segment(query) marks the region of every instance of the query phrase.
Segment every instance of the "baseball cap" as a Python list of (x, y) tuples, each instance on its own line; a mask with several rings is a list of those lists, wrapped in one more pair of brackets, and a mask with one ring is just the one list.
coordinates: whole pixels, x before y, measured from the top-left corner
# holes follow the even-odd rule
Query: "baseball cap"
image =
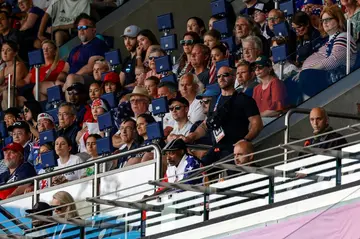
[(116, 83), (114, 84), (120, 83), (120, 79), (118, 74), (114, 72), (109, 72), (105, 74), (103, 80), (104, 84), (105, 82), (109, 82)]
[(126, 27), (124, 31), (123, 35), (121, 35), (121, 37), (125, 37), (125, 36), (134, 38), (137, 37), (137, 36), (141, 29), (137, 26), (135, 25), (131, 25), (127, 27)]
[(8, 127), (8, 131), (11, 132), (16, 128), (25, 129), (26, 132), (30, 132), (30, 128), (27, 122), (23, 121), (18, 121), (14, 123), (12, 123), (14, 124)]
[(42, 119), (47, 119), (51, 121), (53, 123), (54, 123), (54, 119), (53, 118), (50, 114), (46, 113), (42, 113), (40, 114), (39, 114), (37, 118), (37, 122)]
[(260, 56), (255, 60), (256, 61), (252, 63), (252, 66), (260, 65), (261, 66), (272, 66), (272, 64), (271, 60), (267, 57), (263, 55), (261, 56)]
[(179, 139), (175, 139), (166, 144), (162, 151), (164, 152), (169, 151), (184, 150), (186, 149), (186, 145), (184, 141), (182, 139), (178, 138)]
[(254, 7), (249, 9), (249, 14), (252, 15), (253, 15), (256, 10), (260, 11), (264, 13), (267, 13), (271, 10), (269, 9), (268, 9), (264, 3), (258, 3), (254, 5)]
[(95, 99), (92, 103), (91, 108), (100, 107), (104, 109), (106, 111), (108, 111), (108, 108), (105, 103), (102, 99)]
[[(32, 213), (41, 212), (41, 213), (36, 214), (38, 215), (45, 215), (52, 214), (52, 210), (49, 210), (47, 209), (51, 209), (54, 207), (44, 202), (37, 202), (33, 207), (32, 209), (28, 209), (24, 211), (27, 213)], [(44, 210), (48, 210), (48, 211), (44, 212), (41, 211), (45, 211)]]
[(3, 151), (10, 150), (11, 150), (22, 153), (23, 155), (24, 153), (24, 149), (22, 145), (18, 143), (12, 142), (14, 143), (11, 143), (7, 145), (2, 149)]
[(168, 101), (169, 106), (170, 105), (174, 102), (179, 102), (183, 104), (188, 107), (189, 107), (189, 103), (188, 100), (183, 97), (176, 97), (178, 98), (173, 98)]
[(214, 84), (207, 86), (205, 91), (203, 93), (196, 96), (196, 99), (200, 100), (204, 97), (211, 97), (219, 95), (221, 90), (220, 89), (219, 85), (217, 84)]
[(85, 93), (85, 88), (84, 84), (78, 82), (73, 84), (67, 88), (67, 91), (70, 91), (75, 90), (78, 94), (81, 93)]

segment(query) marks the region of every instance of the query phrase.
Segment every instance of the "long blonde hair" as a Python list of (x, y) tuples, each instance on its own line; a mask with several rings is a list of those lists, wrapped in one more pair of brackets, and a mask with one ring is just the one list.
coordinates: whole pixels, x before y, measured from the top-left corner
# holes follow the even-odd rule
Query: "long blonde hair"
[(74, 199), (73, 198), (68, 192), (64, 191), (59, 191), (53, 195), (53, 199), (55, 199), (59, 201), (61, 206), (62, 205), (71, 204), (66, 206), (65, 205), (66, 209), (64, 213), (62, 216), (66, 219), (75, 218), (79, 218), (79, 216)]

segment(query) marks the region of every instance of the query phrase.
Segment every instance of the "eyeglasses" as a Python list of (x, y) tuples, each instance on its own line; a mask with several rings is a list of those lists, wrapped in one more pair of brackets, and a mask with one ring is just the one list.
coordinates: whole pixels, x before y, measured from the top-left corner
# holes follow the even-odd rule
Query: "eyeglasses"
[(224, 74), (219, 74), (216, 76), (218, 80), (219, 79), (222, 77), (228, 77), (232, 75), (229, 73), (222, 73)]
[(150, 56), (148, 57), (149, 61), (155, 60), (160, 57)]
[(320, 19), (320, 22), (323, 23), (327, 23), (334, 19), (335, 18), (329, 17), (331, 18)]
[(88, 26), (85, 25), (81, 26), (77, 26), (77, 30), (79, 31), (82, 30), (86, 30), (90, 28), (95, 28), (92, 26)]
[(174, 107), (170, 106), (169, 109), (171, 111), (175, 111), (173, 110), (178, 111), (184, 106), (178, 106), (180, 105), (176, 106), (172, 106)]
[(208, 105), (209, 104), (211, 100), (201, 100), (200, 103), (203, 104)]
[(269, 17), (268, 16), (267, 21), (275, 21), (279, 19), (279, 17)]
[(180, 40), (180, 45), (184, 46), (185, 45), (186, 46), (195, 44), (194, 43), (194, 41), (192, 40)]

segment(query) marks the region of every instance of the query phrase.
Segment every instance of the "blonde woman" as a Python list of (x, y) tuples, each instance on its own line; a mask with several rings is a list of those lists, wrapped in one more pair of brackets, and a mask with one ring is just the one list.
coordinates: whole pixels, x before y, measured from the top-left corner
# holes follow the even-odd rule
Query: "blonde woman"
[(64, 191), (59, 191), (53, 195), (53, 198), (50, 204), (54, 207), (55, 207), (54, 212), (56, 215), (62, 218), (68, 219), (75, 218), (80, 218), (78, 213), (74, 199), (68, 192)]

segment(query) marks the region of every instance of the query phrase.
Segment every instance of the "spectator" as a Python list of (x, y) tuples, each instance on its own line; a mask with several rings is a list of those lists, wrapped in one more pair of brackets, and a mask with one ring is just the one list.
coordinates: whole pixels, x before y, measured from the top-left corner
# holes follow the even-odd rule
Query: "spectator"
[[(41, 41), (47, 40), (44, 34), (46, 31), (48, 37), (54, 38), (57, 45), (59, 47), (69, 40), (71, 36), (72, 30), (78, 25), (79, 21), (76, 17), (90, 14), (90, 2), (86, 0), (70, 1), (72, 0), (58, 0), (51, 2), (42, 18), (38, 33), (38, 39)], [(79, 36), (82, 35), (81, 30), (82, 29), (85, 31), (93, 31), (93, 27), (95, 27), (95, 24), (90, 24), (87, 25), (92, 27), (86, 29), (80, 28), (79, 31)], [(51, 19), (52, 25), (51, 27), (47, 28), (48, 20)], [(70, 71), (73, 73), (80, 69), (82, 66), (75, 71)], [(88, 39), (89, 41), (92, 39)]]
[(272, 64), (270, 60), (265, 56), (260, 56), (254, 64), (255, 68), (255, 73), (260, 82), (261, 83), (254, 88), (253, 97), (259, 109), (261, 117), (263, 118), (263, 122), (267, 123), (272, 120), (272, 117), (277, 117), (286, 107), (286, 103), (285, 101), (287, 96), (285, 84), (277, 78), (272, 68)]
[[(52, 151), (54, 151), (54, 143), (50, 142), (52, 143), (47, 143), (40, 146), (37, 157), (36, 156), (35, 163), (35, 170), (37, 171), (38, 175), (51, 172), (55, 170), (53, 169), (56, 167), (50, 167), (42, 168), (45, 166), (42, 164), (42, 160), (41, 158), (43, 154)], [(48, 187), (52, 184), (50, 182), (51, 178), (45, 178), (47, 179), (42, 179), (40, 182), (40, 189), (43, 189)], [(25, 192), (31, 192), (35, 189), (33, 188), (35, 187), (31, 186), (25, 190), (27, 191)]]
[[(123, 144), (120, 148), (120, 153), (121, 153), (138, 148), (139, 144), (138, 140), (137, 139), (138, 135), (136, 130), (137, 126), (136, 121), (130, 118), (127, 118), (122, 122), (119, 131), (120, 129), (120, 136), (122, 140)], [(124, 156), (119, 158), (117, 161), (117, 168), (121, 168), (125, 166), (130, 159), (136, 156), (137, 155), (127, 155), (129, 156)]]
[(136, 66), (135, 69), (135, 80), (136, 78), (135, 83), (136, 83), (135, 86), (139, 86), (144, 87), (144, 83), (146, 74), (145, 69), (143, 66)]
[(147, 67), (148, 66), (142, 63), (146, 60), (145, 59), (148, 48), (152, 45), (159, 45), (159, 43), (156, 37), (151, 31), (147, 29), (142, 29), (144, 30), (139, 31), (137, 35), (137, 40), (138, 46), (136, 49), (136, 65), (139, 66), (143, 66)]
[(213, 29), (213, 23), (216, 21), (220, 20), (221, 18), (217, 16), (213, 16), (211, 17), (210, 17), (208, 25), (208, 29), (211, 30)]
[(37, 128), (39, 132), (40, 133), (44, 131), (49, 130), (55, 129), (55, 125), (53, 117), (47, 113), (40, 113), (37, 118)]
[(188, 117), (191, 123), (192, 122), (196, 122), (200, 120), (204, 120), (205, 116), (204, 116), (202, 107), (201, 106), (200, 101), (195, 98), (197, 94), (198, 94), (203, 91), (203, 87), (204, 88), (202, 84), (196, 75), (189, 73), (187, 73), (180, 79), (179, 84), (179, 90), (181, 94), (181, 96), (185, 98), (189, 103), (189, 108)]
[[(92, 75), (93, 71), (94, 64), (97, 60), (102, 59), (104, 55), (109, 49), (105, 42), (101, 40), (96, 37), (96, 27), (95, 20), (87, 14), (81, 13), (76, 19), (74, 24), (77, 26), (78, 32), (78, 36), (81, 42), (81, 44), (72, 49), (69, 55), (67, 63), (69, 66), (69, 73), (68, 77), (64, 71), (59, 79), (63, 80), (67, 79), (63, 87), (64, 93), (68, 87), (74, 83), (77, 82), (83, 83), (87, 90), (94, 80)], [(80, 4), (83, 0), (75, 2)]]
[(321, 6), (317, 8), (315, 8), (313, 9), (310, 14), (311, 23), (314, 28), (318, 30), (320, 30), (322, 24), (320, 20), (320, 15), (322, 11), (322, 7)]
[(245, 8), (240, 11), (240, 15), (251, 15), (251, 11), (254, 9), (257, 4), (258, 1), (256, 0), (243, 0), (243, 1), (245, 4)]
[(102, 94), (103, 94), (103, 90), (101, 84), (101, 82), (95, 82), (91, 84), (89, 88), (89, 97), (91, 101), (92, 102), (97, 99), (99, 99)]
[(104, 59), (100, 59), (96, 61), (95, 62), (93, 69), (93, 76), (95, 81), (101, 81), (102, 79), (102, 73), (109, 72), (111, 68), (109, 63), (105, 60)]
[(271, 38), (270, 37), (268, 34), (270, 30), (267, 23), (267, 18), (266, 18), (269, 11), (264, 3), (260, 3), (255, 4), (253, 8), (249, 11), (250, 14), (253, 18), (255, 23), (256, 23), (259, 25), (262, 36), (263, 36), (267, 39)]
[[(10, 14), (4, 11), (0, 11), (0, 45), (2, 45), (5, 43), (3, 42), (11, 41), (17, 43), (19, 43), (20, 39), (19, 33), (17, 29), (11, 27), (10, 20)], [(23, 52), (26, 53), (27, 55), (27, 52)]]
[[(167, 97), (167, 100), (170, 100), (177, 97), (177, 85), (174, 83), (164, 81), (166, 82), (160, 82), (158, 86), (158, 96), (161, 97)], [(164, 136), (167, 137), (173, 129), (175, 122), (171, 114), (171, 112), (167, 112), (169, 113), (166, 113), (163, 119), (163, 122)]]
[(169, 142), (177, 138), (181, 135), (186, 136), (188, 135), (193, 124), (193, 123), (188, 120), (189, 103), (184, 97), (177, 97), (179, 98), (174, 98), (169, 100), (169, 109), (172, 115), (172, 117), (175, 121), (175, 125), (174, 125), (173, 129), (167, 138), (168, 143)]
[[(321, 47), (318, 51), (314, 53), (305, 60), (302, 67), (302, 70), (307, 69), (332, 70), (336, 70), (338, 74), (345, 75), (346, 55), (346, 43), (347, 39), (345, 29), (345, 19), (343, 14), (338, 6), (334, 5), (333, 6), (324, 8), (323, 12), (321, 14), (322, 24), (322, 28), (321, 28), (323, 36), (329, 35), (329, 39), (325, 45)], [(352, 38), (351, 40), (351, 46), (350, 53), (351, 65), (354, 65), (356, 58), (356, 45)]]
[(319, 49), (323, 44), (324, 40), (321, 36), (319, 31), (313, 27), (310, 18), (306, 13), (302, 12), (297, 12), (294, 16), (292, 23), (292, 27), (295, 31), (297, 36), (297, 43), (296, 60), (296, 64), (299, 68), (308, 57)]
[(21, 120), (21, 113), (19, 109), (14, 107), (11, 107), (4, 111), (4, 120), (6, 124), (6, 127), (8, 127), (12, 125), (17, 121)]
[(204, 35), (204, 45), (205, 45), (211, 49), (213, 49), (213, 47), (219, 44), (220, 44), (221, 35), (220, 32), (214, 29), (207, 31)]
[[(38, 202), (32, 207), (34, 208), (25, 210), (26, 213), (31, 214), (49, 217), (52, 216), (53, 212), (52, 207), (48, 204), (44, 202)], [(50, 224), (51, 223), (39, 220), (33, 219), (31, 221), (33, 229), (34, 228), (44, 228), (44, 226), (46, 226)], [(34, 237), (35, 235), (34, 236), (31, 232), (31, 237)]]
[(206, 31), (205, 25), (202, 19), (201, 19), (197, 17), (190, 17), (187, 21), (187, 32), (194, 32), (198, 34), (201, 38), (203, 37)]
[(177, 78), (178, 80), (185, 74), (192, 71), (193, 69), (192, 65), (191, 64), (191, 56), (192, 50), (194, 45), (201, 42), (199, 35), (193, 32), (186, 32), (183, 37), (183, 40), (180, 40), (180, 44), (183, 48), (183, 52), (179, 58), (179, 62), (178, 62), (177, 66), (174, 67), (174, 70), (176, 70)]
[(154, 99), (158, 98), (158, 86), (160, 82), (160, 79), (158, 77), (154, 76), (149, 76), (151, 77), (146, 78), (145, 83), (145, 87), (147, 90), (150, 97)]
[(123, 65), (122, 69), (120, 73), (120, 81), (122, 86), (129, 87), (134, 87), (134, 86), (136, 75), (135, 69), (136, 65), (136, 54), (137, 40), (137, 36), (141, 29), (138, 26), (134, 25), (129, 25), (131, 26), (126, 27), (122, 36), (124, 40), (124, 44), (126, 49), (129, 53), (130, 55), (125, 58), (122, 65)]
[(214, 137), (213, 147), (209, 151), (206, 156), (202, 158), (203, 165), (209, 165), (230, 154), (233, 152), (233, 145), (240, 140), (252, 141), (259, 133), (263, 127), (259, 111), (254, 100), (244, 94), (236, 92), (234, 88), (235, 78), (235, 71), (229, 67), (224, 66), (219, 69), (217, 76), (218, 82), (221, 89), (221, 94), (211, 106), (209, 116), (193, 133), (191, 133), (185, 138), (186, 142), (193, 142), (206, 135), (206, 133), (210, 128)]
[[(57, 81), (58, 77), (61, 72), (68, 72), (68, 66), (65, 61), (59, 59), (59, 50), (56, 46), (54, 42), (49, 40), (46, 40), (40, 44), (43, 51), (44, 55), (45, 64), (39, 68), (39, 100), (42, 101), (47, 100), (47, 89), (55, 85), (61, 85), (62, 83), (61, 81)], [(29, 82), (34, 85), (36, 82), (35, 68), (32, 68), (31, 70), (24, 80), (25, 82)], [(35, 94), (35, 88), (34, 91)]]
[[(55, 168), (55, 170), (75, 165), (82, 163), (81, 159), (77, 156), (70, 153), (72, 149), (72, 144), (74, 143), (70, 141), (70, 139), (64, 136), (60, 136), (56, 139), (55, 144), (55, 151), (59, 158), (57, 160), (57, 164), (58, 164)], [(78, 171), (69, 172), (61, 175), (55, 176), (52, 178), (52, 182), (54, 185), (58, 185), (66, 182), (75, 180), (80, 179), (80, 178), (82, 174), (82, 170), (76, 170)]]
[(222, 44), (218, 44), (211, 49), (211, 65), (209, 75), (210, 75), (209, 82), (214, 83), (215, 83), (216, 79), (215, 80), (216, 70), (216, 63), (225, 59), (228, 58), (228, 49)]
[(244, 141), (240, 141), (234, 145), (234, 163), (237, 165), (242, 165), (244, 164), (250, 167), (249, 162), (253, 161), (254, 157), (253, 152), (254, 152), (254, 148), (251, 142)]
[[(336, 138), (343, 136), (338, 133), (337, 132), (328, 133), (332, 131), (333, 131), (333, 129), (329, 124), (329, 119), (325, 109), (318, 107), (311, 110), (309, 118), (311, 126), (313, 129), (313, 133), (315, 137), (309, 140), (305, 141), (304, 146), (308, 146), (316, 144), (319, 144), (311, 147), (326, 149), (337, 147), (346, 144), (347, 142), (345, 138), (339, 139)], [(332, 142), (321, 143), (332, 139), (336, 139), (338, 140), (330, 141)], [(319, 136), (317, 135), (324, 134), (327, 133), (329, 134)]]
[(25, 101), (23, 109), (25, 120), (29, 125), (31, 134), (32, 134), (35, 139), (39, 139), (39, 133), (37, 123), (38, 116), (42, 111), (41, 104), (37, 101), (31, 100), (33, 101)]
[(360, 26), (360, 7), (356, 0), (341, 0), (341, 5), (345, 7), (345, 19), (350, 19), (350, 20), (352, 24), (352, 35), (355, 42), (357, 42), (359, 38)]
[(208, 74), (210, 73), (208, 68), (207, 68), (210, 58), (210, 56), (211, 52), (209, 48), (203, 44), (195, 44), (193, 47), (191, 54), (191, 64), (193, 67), (193, 73), (197, 76), (204, 86), (205, 86), (212, 83), (213, 82), (209, 82), (210, 75)]
[(59, 191), (53, 195), (53, 198), (50, 204), (54, 207), (54, 211), (56, 215), (62, 218), (69, 219), (78, 219), (80, 218), (78, 213), (74, 199), (68, 192), (64, 191)]
[(23, 159), (29, 162), (29, 163), (34, 164), (33, 160), (30, 156), (31, 151), (33, 147), (33, 145), (31, 142), (31, 134), (29, 124), (24, 121), (17, 121), (12, 125), (8, 127), (8, 131), (11, 132), (12, 138), (13, 138), (13, 142), (16, 143), (20, 144), (23, 148), (22, 152), (23, 156)]
[[(4, 156), (4, 162), (7, 167), (7, 171), (0, 174), (0, 184), (3, 185), (9, 183), (26, 179), (36, 176), (36, 173), (34, 167), (24, 159), (23, 154), (24, 156), (24, 149), (21, 144), (15, 142), (9, 144), (3, 148)], [(13, 197), (19, 195), (23, 194), (26, 188), (32, 184), (26, 184), (0, 191), (0, 199), (4, 200), (4, 199)]]
[(160, 48), (156, 48), (154, 47), (150, 52), (148, 59), (149, 59), (149, 69), (150, 69), (146, 74), (146, 78), (148, 78), (151, 76), (155, 76), (160, 79), (162, 78), (162, 74), (158, 74), (156, 71), (156, 65), (155, 60), (160, 57), (166, 55), (166, 52)]
[(80, 83), (74, 83), (74, 84), (67, 88), (67, 93), (69, 97), (69, 98), (68, 102), (72, 104), (75, 108), (76, 112), (76, 118), (77, 122), (81, 127), (84, 120), (85, 122), (91, 119), (92, 119), (90, 106), (84, 102), (86, 102), (87, 94), (84, 85)]
[(241, 92), (251, 97), (253, 96), (253, 91), (254, 89), (258, 84), (255, 73), (250, 64), (250, 63), (244, 60), (242, 60), (238, 62), (238, 63), (236, 71), (236, 76), (235, 89), (239, 92)]
[(59, 108), (58, 113), (59, 124), (58, 131), (58, 136), (61, 137), (63, 136), (69, 138), (71, 143), (70, 144), (71, 153), (76, 154), (78, 151), (78, 147), (76, 141), (76, 136), (78, 132), (80, 129), (77, 123), (76, 122), (76, 110), (75, 106), (69, 103), (62, 103)]
[(120, 102), (122, 98), (127, 92), (125, 89), (124, 91), (122, 85), (121, 87), (120, 79), (118, 74), (114, 72), (109, 72), (105, 74), (103, 81), (104, 92), (107, 93), (114, 93), (116, 97), (117, 102)]
[[(1, 59), (5, 62), (5, 66), (0, 72), (0, 81), (2, 96), (2, 109), (4, 110), (8, 108), (8, 81), (10, 80), (12, 85), (14, 74), (14, 59), (16, 59), (16, 77), (15, 84), (19, 91), (17, 95), (17, 101), (16, 105), (22, 107), (25, 100), (23, 96), (30, 98), (28, 91), (26, 96), (25, 94), (24, 86), (30, 82), (25, 82), (24, 78), (27, 76), (28, 71), (25, 65), (18, 56), (19, 49), (18, 44), (12, 41), (3, 41), (1, 49)], [(11, 91), (11, 98), (16, 97), (13, 95), (13, 91)], [(32, 94), (30, 90), (30, 97)], [(9, 79), (9, 74), (10, 76), (11, 79)], [(0, 17), (1, 19), (1, 12)]]
[[(185, 142), (181, 139), (175, 139), (167, 144), (162, 151), (165, 153), (168, 164), (165, 177), (165, 181), (172, 183), (179, 182), (179, 181), (188, 179), (193, 172), (191, 171), (200, 168), (200, 164), (198, 160), (192, 156), (187, 154), (187, 148)], [(202, 178), (198, 179), (192, 180), (186, 182), (186, 184), (197, 184), (202, 183)]]
[(253, 63), (262, 53), (262, 43), (260, 39), (256, 36), (249, 36), (242, 40), (243, 60)]

